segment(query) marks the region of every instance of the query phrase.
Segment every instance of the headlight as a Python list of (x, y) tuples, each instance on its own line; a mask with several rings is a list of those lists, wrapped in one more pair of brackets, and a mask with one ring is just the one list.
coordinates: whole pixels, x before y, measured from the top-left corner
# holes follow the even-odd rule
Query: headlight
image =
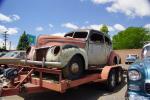
[(54, 46), (53, 48), (52, 46), (51, 53), (56, 56), (60, 51), (61, 50), (60, 46)]
[(128, 72), (129, 80), (136, 81), (141, 79), (141, 74), (136, 70), (132, 70)]

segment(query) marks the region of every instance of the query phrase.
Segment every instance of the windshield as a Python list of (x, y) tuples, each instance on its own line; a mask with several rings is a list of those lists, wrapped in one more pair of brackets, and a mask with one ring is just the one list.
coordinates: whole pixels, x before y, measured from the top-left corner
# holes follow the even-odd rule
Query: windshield
[(18, 54), (18, 52), (10, 52), (6, 53), (3, 57), (16, 57)]
[(78, 38), (86, 38), (88, 33), (89, 32), (72, 32), (67, 34), (63, 37), (67, 37)]
[(146, 46), (143, 50), (143, 56), (144, 58), (149, 57), (150, 57), (150, 46)]

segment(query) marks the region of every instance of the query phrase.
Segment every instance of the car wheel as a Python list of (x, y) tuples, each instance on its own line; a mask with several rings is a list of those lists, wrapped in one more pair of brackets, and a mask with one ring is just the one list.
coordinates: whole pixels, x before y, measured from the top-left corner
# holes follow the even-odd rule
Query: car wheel
[(119, 68), (117, 71), (116, 80), (117, 84), (120, 84), (122, 82), (123, 78), (123, 73), (122, 68)]
[(116, 85), (116, 77), (115, 70), (111, 70), (113, 71), (110, 71), (107, 81), (107, 88), (109, 91), (113, 91), (115, 89)]
[(82, 60), (81, 57), (77, 56), (74, 56), (67, 65), (67, 67), (66, 65), (63, 69), (63, 74), (64, 78), (66, 78), (72, 80), (80, 78), (83, 73), (84, 68), (83, 70), (84, 66), (83, 68), (84, 65)]

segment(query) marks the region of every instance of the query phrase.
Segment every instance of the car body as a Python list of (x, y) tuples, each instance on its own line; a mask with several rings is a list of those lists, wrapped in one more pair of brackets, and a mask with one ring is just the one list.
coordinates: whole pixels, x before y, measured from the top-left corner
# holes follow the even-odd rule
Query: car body
[(128, 88), (127, 95), (129, 99), (130, 100), (149, 100), (150, 98), (150, 43), (146, 45), (145, 45), (142, 50), (142, 59), (137, 61), (130, 66), (128, 70)]
[(138, 55), (134, 54), (128, 54), (126, 57), (125, 64), (129, 64), (133, 63), (139, 58)]
[[(22, 60), (23, 63), (26, 62), (26, 64), (33, 65), (40, 65), (40, 66), (44, 65), (45, 67), (52, 68), (52, 67), (57, 68), (65, 69), (64, 74), (65, 73), (69, 73), (68, 71), (72, 70), (74, 72), (72, 72), (75, 76), (75, 73), (80, 71), (81, 70), (85, 70), (89, 69), (90, 66), (99, 66), (103, 67), (106, 65), (108, 65), (119, 64), (120, 60), (120, 58), (112, 49), (112, 44), (110, 39), (109, 36), (99, 31), (89, 29), (86, 29), (82, 30), (75, 30), (66, 34), (62, 37), (63, 36), (58, 36), (42, 35), (38, 37), (36, 46), (32, 46), (31, 48), (27, 50), (27, 60), (25, 61)], [(71, 68), (67, 69), (68, 67), (65, 66), (71, 66)]]
[(8, 52), (4, 55), (1, 57), (0, 58), (0, 64), (2, 65), (5, 64), (3, 65), (10, 64), (14, 64), (18, 63), (21, 59), (25, 59), (26, 52), (24, 51), (12, 51)]

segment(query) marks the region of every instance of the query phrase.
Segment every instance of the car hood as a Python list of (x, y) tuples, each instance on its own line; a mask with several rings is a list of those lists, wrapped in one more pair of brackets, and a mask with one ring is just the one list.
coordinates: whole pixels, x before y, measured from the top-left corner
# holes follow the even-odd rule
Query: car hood
[(128, 70), (133, 70), (133, 69), (137, 70), (142, 74), (143, 78), (149, 79), (150, 81), (150, 57), (146, 58), (145, 58), (141, 60), (137, 60), (136, 62), (131, 65), (130, 65)]
[(57, 36), (51, 36), (47, 35), (43, 35), (39, 37), (38, 37), (37, 41), (37, 45), (36, 48), (48, 46), (52, 46), (57, 45), (61, 46), (69, 44), (70, 45), (75, 45), (79, 47), (84, 48), (86, 43), (86, 39), (72, 38)]

